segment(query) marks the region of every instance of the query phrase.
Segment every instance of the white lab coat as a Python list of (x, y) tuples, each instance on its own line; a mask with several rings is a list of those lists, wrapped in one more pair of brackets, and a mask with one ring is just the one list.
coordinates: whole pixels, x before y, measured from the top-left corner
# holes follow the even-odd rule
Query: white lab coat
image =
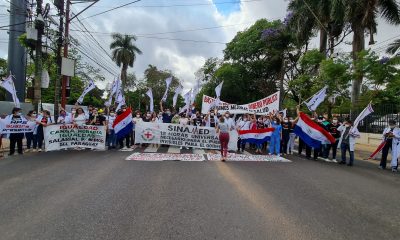
[[(391, 167), (397, 167), (398, 163), (397, 160), (400, 154), (400, 128), (395, 127), (393, 131), (394, 138), (393, 136), (392, 141), (392, 150), (391, 154), (392, 156)], [(383, 134), (383, 139), (385, 139), (385, 134), (389, 132), (390, 130), (390, 128), (388, 127), (384, 129)]]
[[(350, 151), (354, 151), (355, 149), (356, 139), (360, 137), (360, 134), (357, 128), (350, 127), (353, 129), (350, 129), (349, 133), (349, 137)], [(338, 145), (338, 148), (342, 147), (341, 146), (346, 128), (346, 127), (344, 124), (337, 128), (337, 130), (342, 133), (341, 134)]]

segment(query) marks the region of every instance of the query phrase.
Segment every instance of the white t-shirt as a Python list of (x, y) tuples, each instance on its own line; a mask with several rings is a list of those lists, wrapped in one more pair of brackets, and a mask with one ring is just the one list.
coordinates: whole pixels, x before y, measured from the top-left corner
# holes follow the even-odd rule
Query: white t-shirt
[(71, 117), (71, 116), (67, 114), (65, 117), (61, 116), (58, 117), (57, 123), (66, 124), (70, 124), (72, 122)]
[(229, 127), (229, 130), (231, 130), (235, 128), (235, 123), (233, 118), (228, 118), (224, 117), (225, 119), (225, 124), (226, 122)]
[(112, 129), (111, 130), (113, 129), (113, 124), (116, 117), (117, 116), (107, 116), (106, 119), (108, 123), (108, 129)]
[(85, 124), (87, 119), (85, 114), (83, 113), (81, 114), (80, 114), (76, 117), (74, 119), (74, 123), (75, 123), (79, 126), (81, 126)]
[(250, 121), (248, 121), (240, 120), (237, 125), (237, 128), (240, 130), (249, 130), (250, 128)]

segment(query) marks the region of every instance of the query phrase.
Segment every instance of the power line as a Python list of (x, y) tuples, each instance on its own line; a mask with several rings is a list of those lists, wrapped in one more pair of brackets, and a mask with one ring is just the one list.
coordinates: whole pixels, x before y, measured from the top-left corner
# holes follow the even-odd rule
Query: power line
[(120, 8), (125, 7), (127, 6), (141, 1), (142, 0), (136, 0), (131, 2), (115, 7), (105, 11), (101, 12), (98, 13), (82, 19), (80, 20), (83, 20), (93, 17), (109, 12)]
[[(243, 0), (241, 1), (233, 1), (223, 2), (207, 3), (189, 4), (182, 4), (164, 5), (148, 5), (132, 6), (128, 6), (128, 8), (160, 8), (179, 7), (183, 7), (202, 6), (212, 6), (217, 5), (232, 4), (236, 4), (246, 2), (257, 2), (266, 1), (264, 0)], [(93, 8), (107, 8), (112, 6), (96, 6)]]
[(1, 28), (9, 27), (14, 26), (21, 25), (27, 23), (27, 21), (25, 21), (23, 22), (14, 24), (1, 26), (0, 27)]

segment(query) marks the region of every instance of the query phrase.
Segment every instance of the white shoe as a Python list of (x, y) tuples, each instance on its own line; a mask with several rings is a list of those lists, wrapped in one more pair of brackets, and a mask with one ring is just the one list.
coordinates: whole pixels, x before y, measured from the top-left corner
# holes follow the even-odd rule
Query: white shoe
[(42, 148), (41, 150), (39, 147), (38, 152), (42, 152)]
[(31, 151), (31, 149), (27, 149), (23, 152), (27, 153)]
[(182, 150), (184, 148), (182, 146), (178, 149)]
[(121, 149), (123, 150), (127, 150), (128, 148), (126, 146)]
[(332, 162), (337, 163), (337, 160), (336, 159), (332, 159)]

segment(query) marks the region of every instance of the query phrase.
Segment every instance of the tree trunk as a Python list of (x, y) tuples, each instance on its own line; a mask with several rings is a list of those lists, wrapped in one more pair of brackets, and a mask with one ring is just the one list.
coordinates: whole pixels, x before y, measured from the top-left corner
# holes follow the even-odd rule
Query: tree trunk
[(122, 88), (122, 92), (126, 91), (125, 90), (126, 83), (127, 79), (127, 72), (128, 66), (127, 64), (123, 64), (122, 66), (121, 73)]
[[(358, 53), (364, 50), (365, 48), (365, 42), (364, 29), (360, 24), (354, 23), (352, 24), (353, 36), (352, 50), (353, 66), (354, 66), (358, 58)], [(363, 78), (363, 77), (362, 73), (358, 73), (356, 72), (355, 77), (353, 80), (352, 84), (352, 88), (351, 97), (352, 106), (355, 107), (359, 98), (360, 95)], [(357, 68), (355, 71), (358, 71)]]
[(325, 30), (321, 28), (320, 31), (320, 46), (319, 51), (325, 55), (323, 56), (326, 56), (327, 46), (328, 35), (326, 31)]

